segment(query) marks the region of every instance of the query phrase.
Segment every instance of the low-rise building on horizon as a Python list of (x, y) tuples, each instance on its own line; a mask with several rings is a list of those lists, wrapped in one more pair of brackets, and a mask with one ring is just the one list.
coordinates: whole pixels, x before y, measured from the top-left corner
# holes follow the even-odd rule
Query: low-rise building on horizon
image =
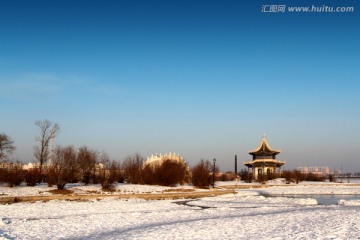
[(327, 166), (307, 166), (303, 167), (298, 167), (297, 170), (304, 174), (311, 173), (319, 175), (327, 175), (331, 174), (330, 168)]

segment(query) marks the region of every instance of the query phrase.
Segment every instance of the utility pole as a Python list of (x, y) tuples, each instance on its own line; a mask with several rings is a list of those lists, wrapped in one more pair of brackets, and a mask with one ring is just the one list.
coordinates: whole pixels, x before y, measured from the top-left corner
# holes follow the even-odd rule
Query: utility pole
[(214, 157), (213, 162), (214, 163), (213, 170), (213, 188), (215, 188), (215, 166), (216, 160)]
[(239, 175), (238, 174), (237, 167), (237, 155), (235, 155), (235, 176)]

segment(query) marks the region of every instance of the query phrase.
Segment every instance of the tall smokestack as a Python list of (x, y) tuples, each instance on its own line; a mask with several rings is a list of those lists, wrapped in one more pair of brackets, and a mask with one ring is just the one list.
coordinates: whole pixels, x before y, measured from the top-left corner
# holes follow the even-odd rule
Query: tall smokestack
[(236, 177), (238, 173), (237, 170), (237, 155), (235, 155), (235, 173)]

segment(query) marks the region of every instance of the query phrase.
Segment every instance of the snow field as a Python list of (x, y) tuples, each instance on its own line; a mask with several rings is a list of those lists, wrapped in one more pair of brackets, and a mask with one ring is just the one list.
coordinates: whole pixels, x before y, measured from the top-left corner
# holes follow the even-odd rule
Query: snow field
[(109, 198), (99, 201), (78, 202), (70, 201), (58, 201), (27, 203), (21, 203), (6, 205), (0, 205), (0, 238), (7, 239), (358, 239), (360, 235), (360, 224), (359, 205), (354, 204), (353, 200), (344, 201), (339, 205), (325, 206), (317, 205), (316, 200), (311, 198), (301, 199), (295, 199), (283, 197), (275, 198), (265, 198), (258, 193), (264, 189), (248, 189), (246, 190), (238, 190), (237, 194), (231, 194), (194, 200), (183, 200), (188, 202), (184, 205), (174, 203), (182, 200), (173, 200), (149, 201), (137, 199), (124, 200), (113, 198)]

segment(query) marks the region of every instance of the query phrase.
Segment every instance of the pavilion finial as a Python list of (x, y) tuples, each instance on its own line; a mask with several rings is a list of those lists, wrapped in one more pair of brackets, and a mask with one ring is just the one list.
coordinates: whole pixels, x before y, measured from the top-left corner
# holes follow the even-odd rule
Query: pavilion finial
[(267, 137), (266, 136), (265, 132), (263, 135), (263, 138)]

